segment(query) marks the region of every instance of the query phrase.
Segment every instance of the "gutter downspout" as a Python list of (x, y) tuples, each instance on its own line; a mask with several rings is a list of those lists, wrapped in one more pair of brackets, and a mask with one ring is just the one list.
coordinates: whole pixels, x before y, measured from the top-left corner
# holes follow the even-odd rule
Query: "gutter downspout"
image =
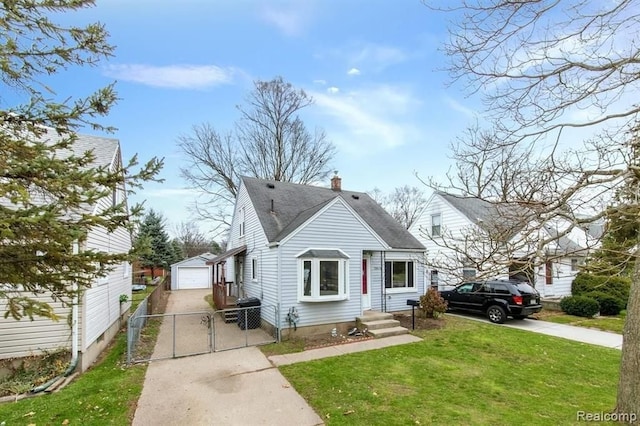
[(277, 309), (276, 315), (277, 315), (276, 325), (277, 329), (277, 341), (280, 342), (281, 340), (280, 313), (282, 305), (281, 302), (281, 252), (279, 244), (275, 242), (275, 245), (269, 247), (274, 247), (277, 251), (277, 281), (276, 285), (277, 293), (277, 301), (276, 305)]
[[(72, 302), (71, 317), (72, 315), (71, 334), (71, 353), (72, 357), (68, 367), (63, 374), (59, 375), (39, 386), (33, 388), (28, 392), (31, 394), (39, 393), (47, 389), (62, 378), (71, 375), (77, 366), (79, 357), (78, 356), (79, 337), (78, 328), (78, 287), (77, 282), (74, 281), (72, 285), (72, 290), (74, 294)], [(76, 256), (79, 252), (79, 246), (77, 241), (73, 243), (72, 253)]]

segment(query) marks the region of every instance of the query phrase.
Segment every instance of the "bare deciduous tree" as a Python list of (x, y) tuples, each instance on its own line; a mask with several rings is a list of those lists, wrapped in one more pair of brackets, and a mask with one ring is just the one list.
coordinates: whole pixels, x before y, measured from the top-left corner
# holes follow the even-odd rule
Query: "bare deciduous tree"
[(335, 146), (327, 139), (324, 130), (316, 129), (311, 133), (298, 114), (313, 103), (313, 99), (302, 90), (298, 90), (279, 76), (271, 81), (254, 81), (254, 88), (247, 98), (246, 103), (237, 107), (240, 113), (240, 118), (231, 132), (222, 135), (209, 124), (195, 125), (191, 134), (179, 137), (179, 145), (187, 157), (188, 163), (182, 170), (182, 175), (194, 186), (207, 194), (208, 201), (196, 203), (194, 207), (200, 217), (212, 219), (222, 226), (230, 226), (230, 208), (237, 193), (240, 175), (305, 184), (325, 180), (331, 171), (330, 163), (335, 153)]
[(175, 239), (179, 245), (185, 257), (188, 258), (193, 257), (208, 252), (215, 252), (215, 250), (219, 250), (219, 246), (205, 235), (199, 228), (195, 222), (185, 222), (183, 221), (174, 227)]
[(423, 191), (416, 187), (411, 187), (407, 185), (395, 188), (388, 198), (387, 203), (387, 209), (392, 216), (406, 228), (408, 229), (417, 218), (420, 212), (426, 203), (426, 199)]
[(390, 194), (385, 194), (377, 187), (367, 193), (402, 225), (408, 229), (417, 218), (427, 201), (423, 191), (416, 187), (412, 187), (405, 185), (400, 187), (396, 187)]
[[(514, 147), (527, 156), (515, 185), (504, 179), (513, 169), (505, 168), (484, 187), (482, 178), (471, 188), (486, 201), (525, 204), (528, 210), (535, 212), (539, 229), (556, 219), (565, 221), (567, 228), (548, 237), (549, 242), (558, 241), (570, 229), (575, 229), (603, 215), (603, 210), (595, 210), (587, 219), (580, 214), (587, 207), (610, 201), (617, 190), (638, 178), (638, 166), (633, 160), (629, 133), (638, 121), (640, 109), (637, 99), (640, 80), (640, 46), (636, 37), (640, 29), (640, 17), (637, 3), (630, 0), (611, 2), (594, 2), (583, 0), (551, 1), (527, 0), (462, 0), (453, 6), (448, 1), (443, 8), (455, 12), (455, 21), (446, 50), (451, 59), (449, 70), (454, 80), (465, 83), (470, 93), (480, 94), (487, 105), (487, 113), (494, 121), (491, 140), (485, 140), (475, 148), (472, 140), (463, 145), (477, 154), (476, 159), (487, 167), (474, 166), (472, 157), (466, 164), (479, 176), (493, 173), (487, 166), (501, 157), (500, 151)], [(640, 414), (640, 262), (636, 263), (627, 312), (616, 412)], [(611, 206), (616, 209), (637, 209), (638, 203), (628, 201)]]

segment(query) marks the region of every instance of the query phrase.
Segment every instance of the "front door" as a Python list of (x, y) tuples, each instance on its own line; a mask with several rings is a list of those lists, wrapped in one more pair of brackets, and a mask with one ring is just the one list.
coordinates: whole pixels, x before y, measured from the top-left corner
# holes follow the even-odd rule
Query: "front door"
[(235, 276), (236, 296), (240, 298), (245, 297), (244, 290), (243, 282), (244, 274), (244, 256), (236, 256), (235, 271)]
[(362, 262), (362, 309), (367, 310), (371, 309), (371, 302), (369, 284), (369, 265), (370, 257), (363, 257)]

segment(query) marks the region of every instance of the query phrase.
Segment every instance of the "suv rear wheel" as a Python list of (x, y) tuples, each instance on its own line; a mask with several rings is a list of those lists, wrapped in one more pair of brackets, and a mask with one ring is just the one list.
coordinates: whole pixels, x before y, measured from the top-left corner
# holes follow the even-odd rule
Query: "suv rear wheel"
[(489, 320), (493, 323), (500, 324), (504, 323), (506, 318), (506, 314), (505, 310), (501, 307), (497, 305), (491, 305), (487, 310), (487, 316)]

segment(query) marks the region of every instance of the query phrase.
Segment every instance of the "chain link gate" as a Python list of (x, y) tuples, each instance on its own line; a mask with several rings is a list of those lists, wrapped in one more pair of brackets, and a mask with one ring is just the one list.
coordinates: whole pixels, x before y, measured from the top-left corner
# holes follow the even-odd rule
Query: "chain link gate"
[[(259, 306), (211, 311), (146, 315), (135, 312), (128, 320), (128, 363), (132, 363), (188, 356), (277, 342), (276, 328), (269, 323), (278, 319), (276, 306)], [(152, 346), (153, 338), (157, 334), (156, 344)], [(272, 321), (267, 322), (265, 317)]]

